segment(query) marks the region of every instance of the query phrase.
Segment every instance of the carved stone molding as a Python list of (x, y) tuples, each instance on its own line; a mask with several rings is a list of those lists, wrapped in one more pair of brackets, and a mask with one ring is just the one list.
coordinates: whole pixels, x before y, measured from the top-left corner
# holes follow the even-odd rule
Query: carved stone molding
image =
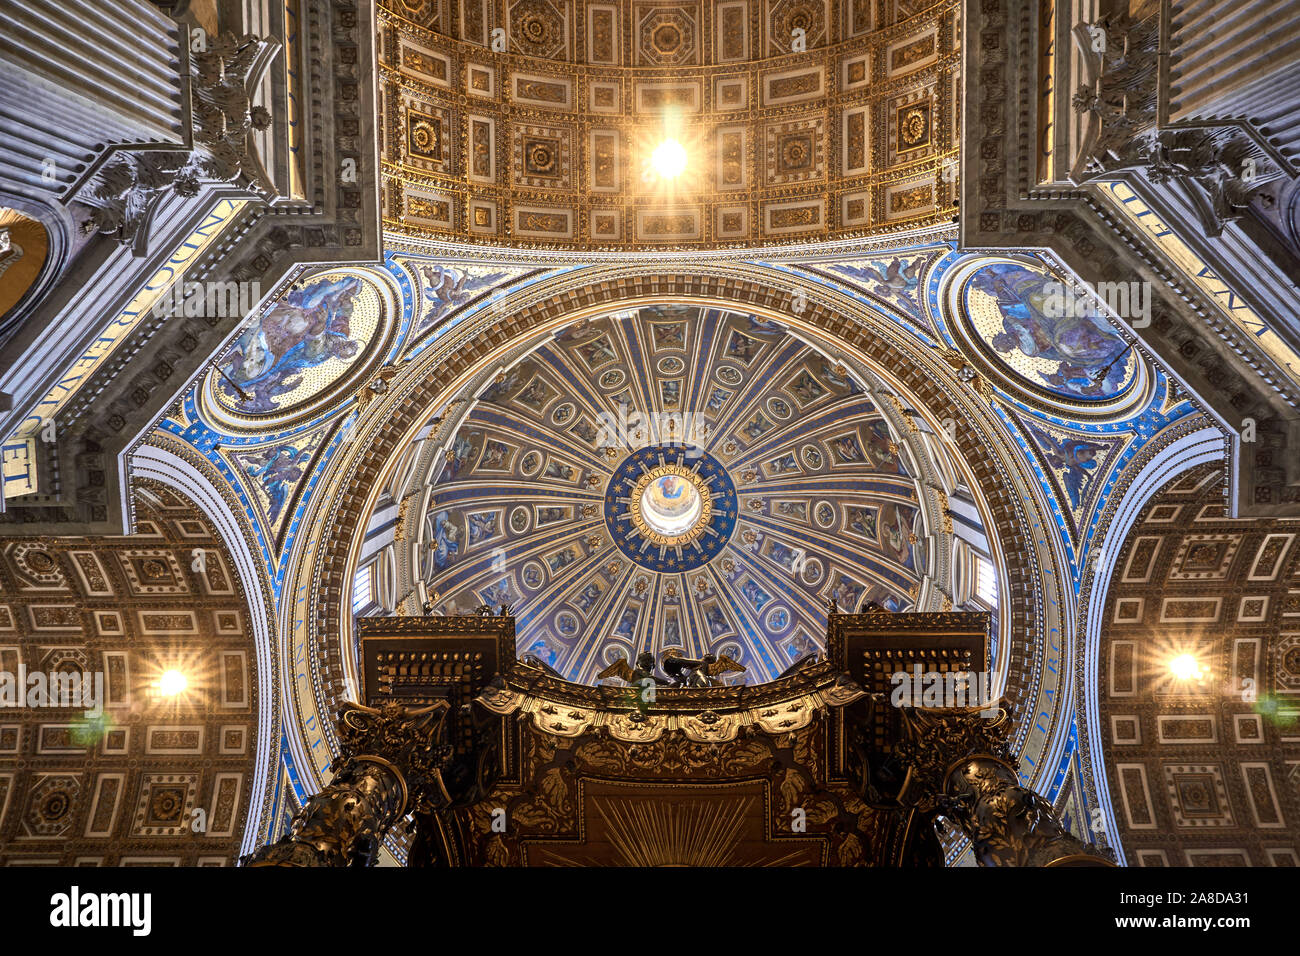
[[(268, 108), (278, 112), (290, 91), (299, 103), (315, 103), (292, 128), (278, 117), (268, 131), (257, 132), (265, 117), (244, 101), (244, 92), (219, 77), (245, 70), (240, 41), (222, 62), (196, 60), (196, 72), (210, 78), (211, 93), (196, 100), (197, 139), (207, 141), (198, 173), (236, 173), (243, 186), (201, 176), (197, 198), (185, 200), (166, 184), (151, 194), (155, 211), (148, 254), (139, 259), (102, 236), (108, 247), (78, 259), (5, 347), (16, 360), (0, 372), (0, 389), (12, 393), (12, 408), (0, 412), (0, 430), (12, 431), (61, 380), (81, 352), (167, 262), (175, 249), (223, 199), (248, 200), (253, 185), (273, 181), (277, 194), (272, 206), (255, 199), (236, 214), (203, 254), (186, 263), (184, 281), (255, 284), (267, 302), (307, 269), (302, 262), (377, 261), (380, 251), (374, 124), (363, 119), (374, 114), (372, 1), (305, 4), (293, 43), (275, 56), (298, 58), (293, 91), (279, 68), (266, 71), (280, 85)], [(149, 424), (202, 369), (244, 315), (175, 316), (148, 311), (63, 404), (56, 419), (57, 444), (36, 444), (40, 493), (7, 500), (0, 524), (13, 534), (121, 533), (130, 522), (122, 510), (122, 452), (142, 437)], [(269, 132), (280, 138), (275, 157), (240, 156), (238, 146)], [(271, 6), (258, 24), (279, 44), (285, 43), (284, 10)], [(60, 349), (53, 349), (45, 331), (55, 322), (63, 330)], [(237, 38), (249, 32), (241, 20), (226, 25)]]
[(251, 97), (279, 46), (278, 42), (249, 35), (238, 37), (228, 32), (214, 39), (204, 52), (190, 53), (188, 82), (193, 149), (184, 151), (126, 150), (116, 152), (74, 196), (73, 201), (87, 207), (90, 214), (81, 227), (86, 233), (97, 231), (129, 246), (138, 255), (146, 254), (149, 222), (162, 193), (169, 190), (184, 198), (197, 197), (202, 183), (238, 183), (269, 197), (274, 192), (251, 143), (251, 133), (269, 128), (273, 117), (266, 107), (252, 104)]
[[(1300, 515), (1300, 458), (1290, 452), (1300, 435), (1293, 383), (1279, 374), (1248, 333), (1223, 316), (1223, 296), (1216, 298), (1198, 287), (1088, 184), (1040, 180), (1040, 139), (1029, 132), (1054, 121), (1056, 131), (1067, 126), (1061, 113), (1041, 115), (1041, 41), (1055, 39), (1059, 51), (1061, 34), (1042, 38), (1042, 6), (1064, 15), (1052, 0), (1033, 5), (986, 0), (965, 7), (967, 85), (964, 110), (961, 242), (965, 248), (1048, 247), (1066, 268), (1092, 287), (1126, 277), (1150, 282), (1153, 301), (1150, 325), (1132, 329), (1139, 342), (1187, 384), (1200, 401), (1231, 429), (1253, 419), (1261, 440), (1241, 449), (1236, 506), (1240, 515)], [(1234, 138), (1217, 133), (1208, 145), (1190, 130), (1162, 139), (1154, 135), (1156, 117), (1151, 111), (1150, 26), (1113, 17), (1100, 24), (1109, 58), (1104, 68), (1094, 59), (1093, 81), (1075, 103), (1094, 118), (1094, 147), (1112, 176), (1141, 189), (1147, 164), (1167, 172), (1195, 160), (1204, 185), (1194, 177), (1168, 199), (1197, 210), (1184, 217), (1163, 202), (1156, 211), (1167, 222), (1177, 220), (1190, 236), (1203, 232), (1216, 206), (1228, 221), (1239, 214), (1244, 198), (1226, 175), (1233, 164), (1252, 156)], [(1268, 294), (1267, 303), (1279, 301), (1265, 288), (1250, 287), (1231, 290), (1267, 316), (1256, 297)], [(1232, 275), (1231, 265), (1207, 258), (1214, 274)], [(1083, 47), (1096, 35), (1084, 27), (1076, 42)], [(1271, 177), (1271, 167), (1259, 161), (1256, 172)], [(1198, 241), (1199, 254), (1208, 257), (1211, 251)]]

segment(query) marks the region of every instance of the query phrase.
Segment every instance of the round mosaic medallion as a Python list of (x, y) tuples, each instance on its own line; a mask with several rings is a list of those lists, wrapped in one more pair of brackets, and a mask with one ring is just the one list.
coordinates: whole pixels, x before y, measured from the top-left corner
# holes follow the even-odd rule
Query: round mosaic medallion
[(1042, 266), (1032, 262), (1008, 259), (983, 264), (953, 284), (955, 312), (962, 320), (955, 323), (955, 330), (987, 362), (989, 370), (1010, 387), (1063, 410), (1111, 416), (1144, 398), (1150, 379), (1145, 365), (1121, 332), (1104, 314), (1103, 299), (1120, 315), (1128, 317), (1141, 298), (1139, 283), (1099, 287), (1096, 297), (1066, 284)]
[(395, 330), (394, 317), (399, 312), (392, 291), (367, 272), (344, 270), (319, 273), (301, 281), (257, 315), (205, 377), (201, 399), (204, 416), (235, 431), (266, 428), (315, 415), (339, 401), (374, 369)]
[(606, 524), (619, 550), (639, 565), (659, 572), (692, 570), (708, 562), (725, 548), (734, 527), (737, 512), (735, 487), (723, 467), (711, 455), (694, 448), (668, 445), (646, 447), (626, 458), (612, 476), (606, 491), (604, 509)]
[(702, 533), (712, 512), (712, 502), (707, 488), (699, 477), (682, 465), (663, 465), (642, 474), (633, 492), (632, 520), (644, 537), (669, 546), (675, 546), (689, 542)]

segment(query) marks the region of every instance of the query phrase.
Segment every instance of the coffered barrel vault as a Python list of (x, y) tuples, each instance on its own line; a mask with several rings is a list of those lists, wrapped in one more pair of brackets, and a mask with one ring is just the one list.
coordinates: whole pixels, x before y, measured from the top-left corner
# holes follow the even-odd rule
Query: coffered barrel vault
[[(136, 491), (137, 533), (133, 536), (10, 540), (0, 541), (0, 672), (11, 682), (15, 673), (99, 674), (95, 707), (16, 707), (9, 699), (0, 710), (0, 866), (47, 865), (225, 866), (254, 842), (266, 821), (264, 810), (270, 689), (260, 679), (252, 611), (235, 563), (211, 520), (191, 502), (157, 481), (141, 481)], [(160, 694), (160, 677), (170, 669), (185, 674), (187, 686), (173, 698)]]
[[(1205, 463), (1166, 483), (1147, 503), (1122, 544), (1106, 591), (1099, 657), (1100, 743), (1106, 755), (1106, 782), (1130, 866), (1300, 866), (1294, 834), (1300, 804), (1300, 608), (1300, 555), (1294, 523), (1259, 524), (1227, 518), (1221, 493), (1222, 467)], [(1196, 661), (1196, 676), (1179, 680), (1168, 661), (1182, 655)]]
[[(411, 237), (557, 248), (690, 247), (781, 244), (901, 230), (951, 219), (956, 178), (955, 141), (958, 77), (957, 3), (880, 4), (818, 0), (707, 0), (668, 4), (642, 0), (460, 0), (390, 0), (379, 12), (384, 226)], [(682, 145), (687, 163), (681, 175), (665, 179), (651, 162), (655, 148), (666, 139)]]

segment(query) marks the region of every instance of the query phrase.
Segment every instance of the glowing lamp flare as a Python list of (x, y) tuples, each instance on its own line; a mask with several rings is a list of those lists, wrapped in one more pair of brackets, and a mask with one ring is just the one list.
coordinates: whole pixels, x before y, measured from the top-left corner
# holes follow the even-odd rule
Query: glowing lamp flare
[(687, 152), (680, 142), (674, 139), (666, 139), (655, 148), (651, 158), (652, 166), (659, 175), (664, 178), (675, 178), (683, 172), (687, 164)]
[(187, 688), (187, 680), (184, 674), (177, 670), (167, 670), (161, 677), (158, 683), (159, 695), (173, 697), (182, 693)]
[(1181, 654), (1170, 659), (1169, 666), (1174, 677), (1180, 680), (1192, 680), (1201, 676), (1200, 664), (1192, 654)]

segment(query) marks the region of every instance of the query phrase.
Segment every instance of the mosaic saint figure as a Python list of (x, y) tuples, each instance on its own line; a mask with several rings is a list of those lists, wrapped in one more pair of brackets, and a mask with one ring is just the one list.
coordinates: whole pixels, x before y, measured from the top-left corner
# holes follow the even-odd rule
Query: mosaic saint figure
[(771, 596), (764, 591), (756, 582), (751, 579), (746, 581), (742, 588), (742, 593), (749, 602), (757, 611), (761, 611), (764, 605), (771, 600)]
[(791, 660), (796, 660), (818, 651), (820, 647), (807, 635), (800, 630), (785, 646)]
[(887, 425), (883, 420), (870, 423), (866, 430), (866, 455), (875, 470), (890, 473), (906, 474), (895, 447)]
[(924, 258), (903, 259), (895, 257), (890, 260), (872, 260), (865, 262), (838, 265), (834, 270), (852, 279), (860, 281), (868, 291), (905, 308), (915, 314), (919, 280), (926, 262)]
[(850, 531), (872, 540), (877, 537), (877, 514), (875, 509), (866, 508), (855, 506), (849, 506), (846, 510), (846, 526)]
[(442, 572), (455, 560), (459, 553), (460, 530), (452, 519), (450, 511), (444, 510), (436, 513), (433, 518), (433, 535), (432, 562), (436, 572)]
[(512, 590), (509, 578), (504, 578), (480, 590), (479, 594), (485, 604), (495, 607), (512, 603)]
[(483, 437), (481, 432), (473, 430), (458, 432), (449, 449), (440, 482), (453, 481), (457, 479), (467, 462), (471, 461), (482, 445)]
[(305, 448), (300, 450), (290, 446), (282, 446), (263, 454), (261, 463), (247, 466), (248, 475), (257, 480), (268, 499), (268, 519), (272, 525), (276, 523), (289, 494), (305, 474), (302, 465), (309, 459), (311, 449)]
[(546, 559), (552, 574), (556, 574), (568, 565), (573, 563), (577, 560), (576, 554), (572, 548), (567, 548), (546, 557)]
[(672, 613), (665, 617), (663, 632), (663, 644), (668, 645), (679, 645), (681, 641), (680, 623), (676, 614)]
[(751, 361), (756, 354), (760, 345), (757, 341), (737, 331), (733, 331), (726, 352), (727, 356), (739, 359), (747, 363)]
[(614, 630), (614, 635), (620, 637), (627, 639), (633, 638), (638, 615), (636, 608), (626, 608), (622, 613), (619, 622)]
[(355, 276), (345, 276), (335, 279), (323, 279), (295, 289), (259, 318), (238, 339), (221, 366), (224, 376), (217, 385), (229, 398), (239, 401), (241, 412), (268, 412), (277, 409), (276, 397), (299, 388), (304, 374), (335, 359), (345, 363), (358, 354), (363, 343), (351, 337), (350, 325), (356, 298), (362, 290), (362, 280)]
[(1044, 452), (1048, 462), (1053, 468), (1063, 469), (1062, 480), (1073, 510), (1079, 510), (1088, 482), (1098, 466), (1097, 455), (1106, 451), (1107, 446), (1069, 436), (1058, 438), (1034, 427), (1031, 432)]
[(841, 609), (853, 609), (857, 607), (860, 598), (865, 588), (842, 574), (833, 588), (830, 596), (838, 604)]
[(915, 570), (915, 563), (913, 547), (911, 540), (912, 530), (912, 520), (915, 514), (913, 509), (901, 507), (892, 503), (886, 505), (881, 509), (880, 520), (880, 543), (887, 556), (909, 569)]
[(557, 657), (555, 649), (550, 646), (546, 641), (539, 639), (529, 647), (529, 652), (540, 660), (553, 667)]
[(840, 463), (851, 463), (863, 461), (864, 457), (856, 435), (851, 434), (838, 437), (833, 440), (833, 446)]
[(608, 339), (603, 336), (580, 345), (577, 350), (588, 366), (593, 368), (616, 359), (617, 355)]
[[(1017, 351), (1028, 357), (1057, 362), (1056, 368), (1038, 375), (1059, 394), (1090, 398), (1109, 397), (1118, 393), (1128, 375), (1127, 364), (1119, 359), (1128, 347), (1122, 337), (1095, 310), (1083, 315), (1072, 314), (1072, 310), (1049, 309), (1049, 299), (1060, 298), (1061, 284), (1046, 274), (1013, 263), (995, 263), (977, 271), (970, 285), (994, 298), (1002, 319), (1002, 330), (992, 335), (989, 343), (1001, 355), (1009, 355)], [(1062, 315), (1051, 314), (1057, 311), (1068, 312)]]
[(782, 474), (798, 472), (798, 469), (793, 452), (782, 457), (774, 459), (769, 462), (769, 466), (773, 474)]
[(576, 474), (575, 470), (572, 466), (562, 463), (553, 461), (548, 463), (545, 474), (545, 477), (558, 479), (564, 481), (572, 481)]
[(477, 467), (484, 469), (500, 469), (505, 467), (509, 454), (509, 448), (503, 443), (493, 440), (486, 441), (484, 454)]
[(651, 326), (656, 350), (671, 349), (683, 349), (685, 345), (685, 327), (681, 324), (666, 325), (656, 324)]
[(806, 404), (813, 402), (825, 393), (825, 389), (805, 370), (791, 383), (790, 388), (791, 392), (801, 403)]
[(549, 399), (548, 393), (549, 389), (540, 378), (534, 378), (522, 392), (517, 396), (516, 400), (534, 410), (540, 412)]
[(601, 587), (594, 583), (589, 583), (576, 595), (574, 602), (584, 614), (590, 612), (603, 593)]
[(440, 315), (466, 303), (480, 291), (495, 285), (511, 277), (511, 272), (491, 271), (476, 273), (466, 269), (431, 263), (419, 263), (417, 271), (424, 281), (423, 291), (425, 300), (431, 306), (422, 321), (421, 329)]
[(554, 523), (564, 520), (567, 516), (566, 508), (553, 506), (538, 508), (537, 517), (537, 526)]
[(478, 543), (496, 535), (498, 514), (494, 511), (484, 513), (476, 513), (469, 515), (468, 521), (469, 541), (470, 545)]

